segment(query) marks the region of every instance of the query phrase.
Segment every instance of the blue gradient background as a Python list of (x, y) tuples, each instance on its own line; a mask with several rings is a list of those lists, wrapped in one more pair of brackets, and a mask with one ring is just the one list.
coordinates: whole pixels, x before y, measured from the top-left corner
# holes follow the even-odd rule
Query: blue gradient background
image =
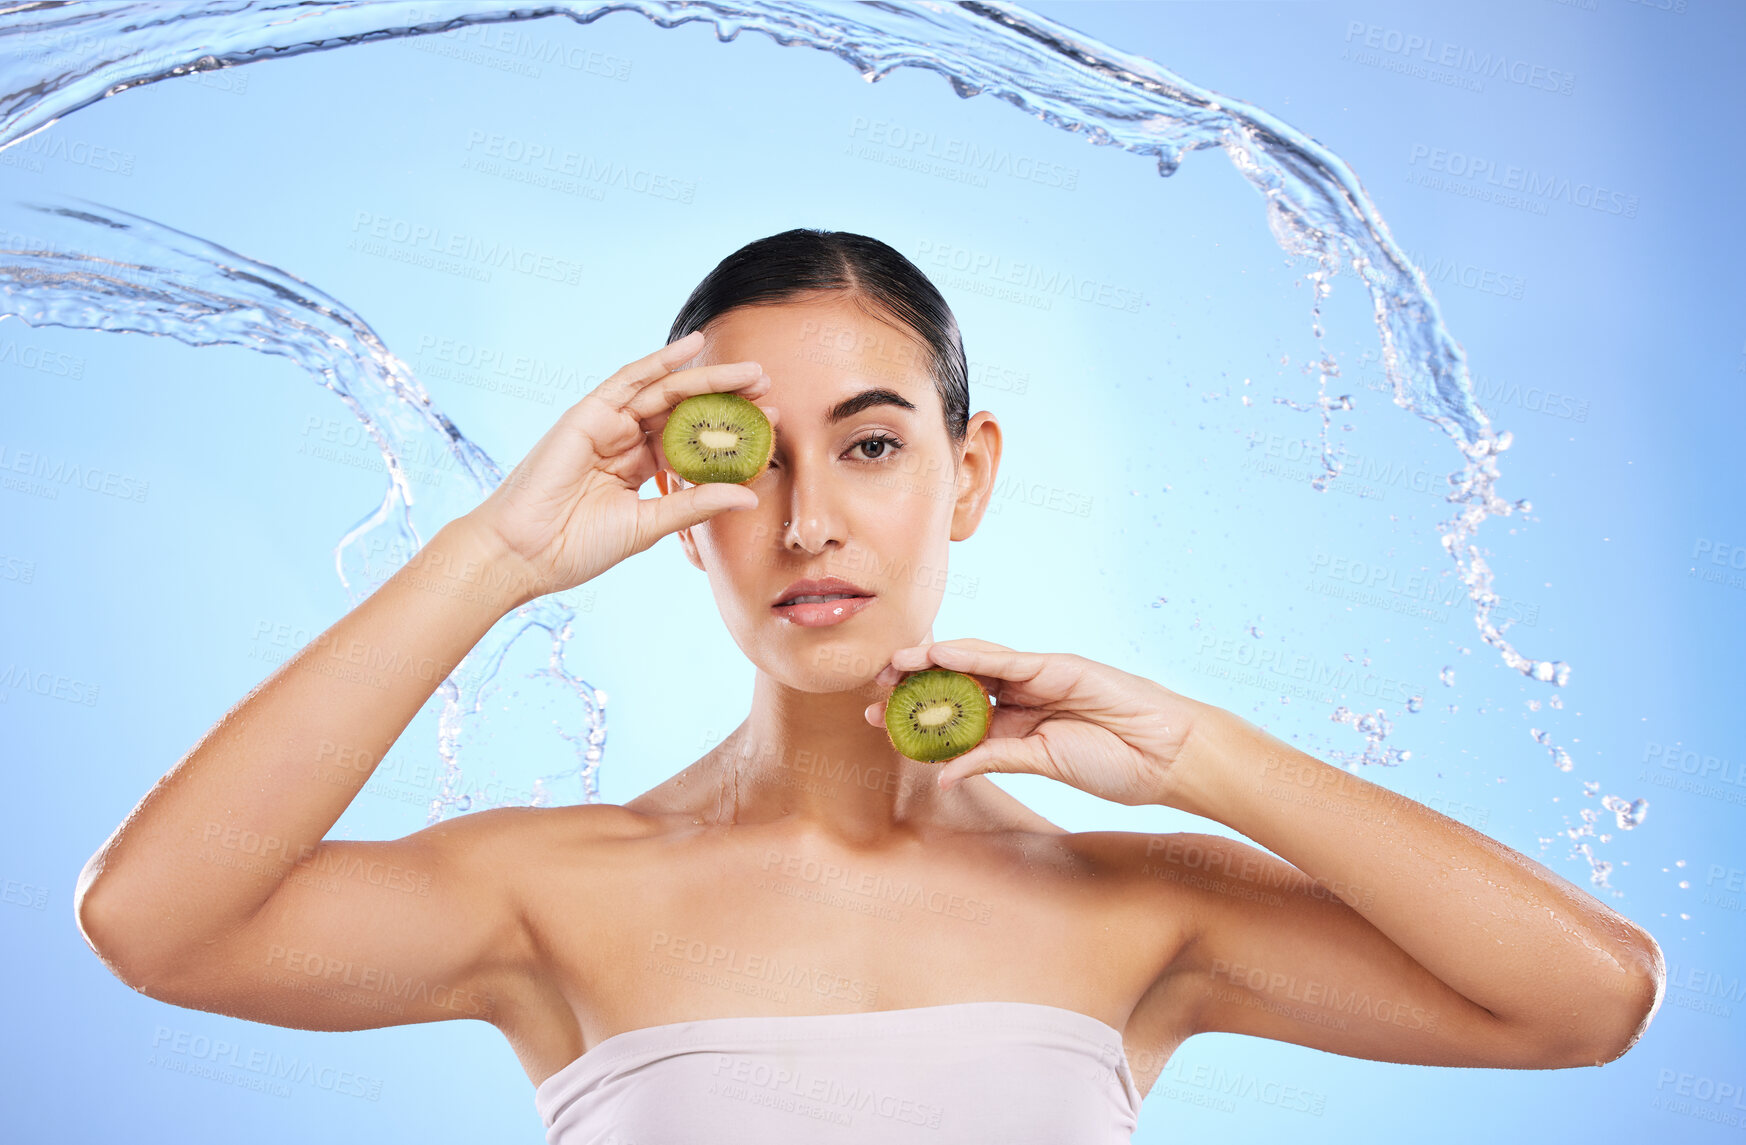
[[(798, 224), (862, 231), (888, 240), (934, 276), (959, 314), (973, 367), (972, 408), (996, 410), (1007, 432), (1006, 471), (1091, 504), (1088, 516), (1006, 502), (952, 558), (977, 591), (948, 594), (934, 633), (1089, 655), (1241, 713), (1323, 757), (1362, 746), (1320, 703), (1228, 677), (1256, 649), (1360, 660), (1426, 696), (1417, 716), (1388, 707), (1408, 763), (1373, 778), (1475, 825), (1584, 887), (1590, 872), (1562, 835), (1602, 793), (1650, 800), (1647, 822), (1595, 847), (1614, 867), (1606, 901), (1656, 934), (1670, 963), (1668, 999), (1639, 1047), (1606, 1068), (1518, 1072), (1396, 1066), (1224, 1034), (1187, 1042), (1148, 1097), (1135, 1140), (1508, 1140), (1735, 1139), (1746, 1089), (1743, 896), (1725, 890), (1745, 866), (1739, 654), (1746, 572), (1708, 559), (1746, 544), (1739, 445), (1746, 364), (1738, 182), (1746, 13), (1731, 4), (1526, 1), (1508, 4), (1035, 4), (1033, 10), (1291, 122), (1348, 161), (1408, 253), (1521, 285), (1520, 297), (1434, 283), (1446, 321), (1499, 400), (1481, 403), (1514, 436), (1500, 492), (1533, 501), (1532, 520), (1491, 520), (1480, 533), (1504, 596), (1533, 610), (1510, 634), (1527, 654), (1574, 665), (1561, 712), (1526, 708), (1553, 693), (1504, 668), (1456, 604), (1425, 620), (1326, 594), (1333, 560), (1438, 574), (1437, 498), (1397, 486), (1374, 498), (1315, 493), (1254, 463), (1271, 445), (1286, 459), (1315, 425), (1270, 398), (1313, 399), (1308, 289), (1268, 233), (1261, 201), (1216, 150), (1190, 154), (1176, 177), (910, 69), (869, 86), (841, 61), (748, 35), (724, 46), (698, 24), (666, 32), (631, 14), (519, 24), (521, 36), (587, 47), (627, 79), (552, 64), (518, 75), (477, 34), (352, 47), (142, 88), (82, 110), (3, 155), (4, 198), (75, 194), (145, 215), (285, 269), (353, 306), (418, 373), (438, 406), (507, 469), (579, 391), (546, 404), (442, 376), (441, 337), (565, 364), (595, 380), (661, 344), (676, 308), (708, 267), (745, 241)], [(539, 1141), (530, 1085), (498, 1033), (477, 1021), (340, 1033), (286, 1030), (168, 1006), (127, 990), (83, 946), (70, 909), (78, 869), (155, 780), (279, 660), (345, 612), (330, 548), (380, 497), (383, 479), (337, 401), (286, 362), (239, 350), (0, 324), (0, 442), (150, 483), (138, 503), (68, 487), (54, 500), (0, 488), (0, 663), (97, 686), (91, 706), (4, 688), (0, 724), (11, 796), (0, 836), (0, 963), (13, 990), (4, 1055), (5, 1138), (20, 1141)], [(569, 662), (610, 695), (602, 797), (623, 801), (693, 760), (745, 714), (751, 678), (698, 575), (670, 537), (570, 596), (580, 610)], [(1348, 446), (1439, 478), (1459, 461), (1451, 443), (1363, 383), (1376, 332), (1348, 271), (1327, 306), (1328, 340), (1356, 400)], [(689, 204), (615, 189), (596, 200), (463, 169), (470, 130), (550, 141), (693, 183)], [(583, 283), (568, 286), (500, 270), (484, 283), (354, 249), (359, 215), (423, 221), (583, 262)], [(1634, 219), (1553, 202), (1538, 214), (1416, 185), (1415, 146), (1485, 157), (1634, 195)], [(1506, 55), (1575, 75), (1568, 96), (1492, 79), (1476, 92), (1344, 58), (1371, 26)], [(996, 175), (983, 186), (858, 157), (859, 121), (930, 131), (1076, 170), (1073, 191)], [(301, 1084), (281, 1098), (174, 1071), (169, 1041), (183, 1034), (296, 1057), (381, 1084), (375, 1101)], [(1001, 301), (918, 253), (948, 249), (1033, 261), (1144, 294), (1139, 313), (1058, 300), (1049, 311)], [(1116, 807), (1031, 776), (1002, 783), (1069, 829), (1225, 830), (1170, 810)], [(736, 666), (727, 685), (671, 718), (672, 677), (659, 652), (684, 637)], [(349, 809), (336, 835), (393, 838), (423, 825), (415, 778)], [(535, 684), (482, 751), (492, 762), (553, 751)], [(1696, 789), (1653, 757), (1684, 749), (1725, 761), (1725, 777)], [(435, 757), (428, 709), (396, 749), (410, 775)], [(128, 155), (127, 172), (66, 161), (56, 138)], [(1559, 773), (1528, 728), (1550, 728), (1576, 765)], [(1573, 398), (1551, 414), (1512, 394), (1535, 385)], [(1222, 1097), (1211, 1070), (1252, 1088)], [(425, 458), (432, 489), (456, 479)]]

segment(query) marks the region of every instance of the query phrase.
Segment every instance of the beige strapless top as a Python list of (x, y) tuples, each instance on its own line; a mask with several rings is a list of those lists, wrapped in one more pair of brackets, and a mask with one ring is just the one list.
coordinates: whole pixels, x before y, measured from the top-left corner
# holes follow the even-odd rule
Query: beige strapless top
[(605, 1039), (536, 1087), (535, 1102), (550, 1145), (782, 1145), (788, 1143), (991, 1145), (1124, 1145), (1131, 1140), (1142, 1102), (1118, 1030), (1081, 1012), (1042, 1004), (998, 1001), (961, 1003), (841, 1014), (709, 1018), (629, 1030)]

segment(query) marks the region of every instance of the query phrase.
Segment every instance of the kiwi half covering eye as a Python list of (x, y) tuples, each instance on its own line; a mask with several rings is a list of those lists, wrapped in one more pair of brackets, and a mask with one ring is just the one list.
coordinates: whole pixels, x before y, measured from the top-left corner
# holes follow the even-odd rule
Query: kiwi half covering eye
[(690, 483), (746, 483), (763, 472), (773, 454), (774, 440), (771, 424), (758, 405), (736, 394), (712, 392), (692, 396), (682, 401), (671, 411), (662, 433), (662, 448), (675, 473)]
[(910, 673), (901, 679), (886, 702), (885, 724), (892, 747), (905, 756), (922, 762), (943, 762), (972, 749), (984, 739), (990, 726), (990, 703), (986, 689), (971, 675), (943, 669), (929, 669)]

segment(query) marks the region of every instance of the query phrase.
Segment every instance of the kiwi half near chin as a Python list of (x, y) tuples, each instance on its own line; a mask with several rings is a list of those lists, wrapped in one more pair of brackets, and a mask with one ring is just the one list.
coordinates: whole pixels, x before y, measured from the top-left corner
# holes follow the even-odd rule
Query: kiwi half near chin
[(937, 668), (911, 672), (898, 681), (885, 706), (885, 724), (890, 743), (901, 755), (923, 762), (943, 762), (972, 749), (986, 737), (990, 726), (991, 708), (988, 693), (981, 683), (968, 674)]
[(734, 393), (711, 392), (688, 397), (672, 409), (661, 434), (662, 447), (671, 468), (690, 484), (717, 483), (745, 484), (763, 472), (773, 455), (774, 437), (770, 421), (755, 403)]

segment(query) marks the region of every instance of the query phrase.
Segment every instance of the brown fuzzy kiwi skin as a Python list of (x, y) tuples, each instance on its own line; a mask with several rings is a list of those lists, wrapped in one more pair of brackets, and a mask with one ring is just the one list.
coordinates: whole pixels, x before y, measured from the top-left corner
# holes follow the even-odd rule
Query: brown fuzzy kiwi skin
[[(984, 701), (990, 708), (990, 716), (989, 729), (992, 727), (992, 705), (988, 689), (973, 676), (967, 673), (955, 673), (965, 676), (983, 693)], [(979, 740), (955, 755), (936, 760), (915, 760), (915, 762), (944, 764), (973, 749), (984, 741)], [(905, 673), (893, 687), (892, 694), (905, 680), (921, 671), (952, 671), (936, 666)], [(915, 759), (904, 754), (895, 742), (890, 732), (889, 726), (882, 722), (888, 741), (893, 750), (907, 759)], [(890, 700), (890, 694), (887, 694), (887, 705)], [(987, 730), (985, 730), (983, 739), (987, 738)]]

